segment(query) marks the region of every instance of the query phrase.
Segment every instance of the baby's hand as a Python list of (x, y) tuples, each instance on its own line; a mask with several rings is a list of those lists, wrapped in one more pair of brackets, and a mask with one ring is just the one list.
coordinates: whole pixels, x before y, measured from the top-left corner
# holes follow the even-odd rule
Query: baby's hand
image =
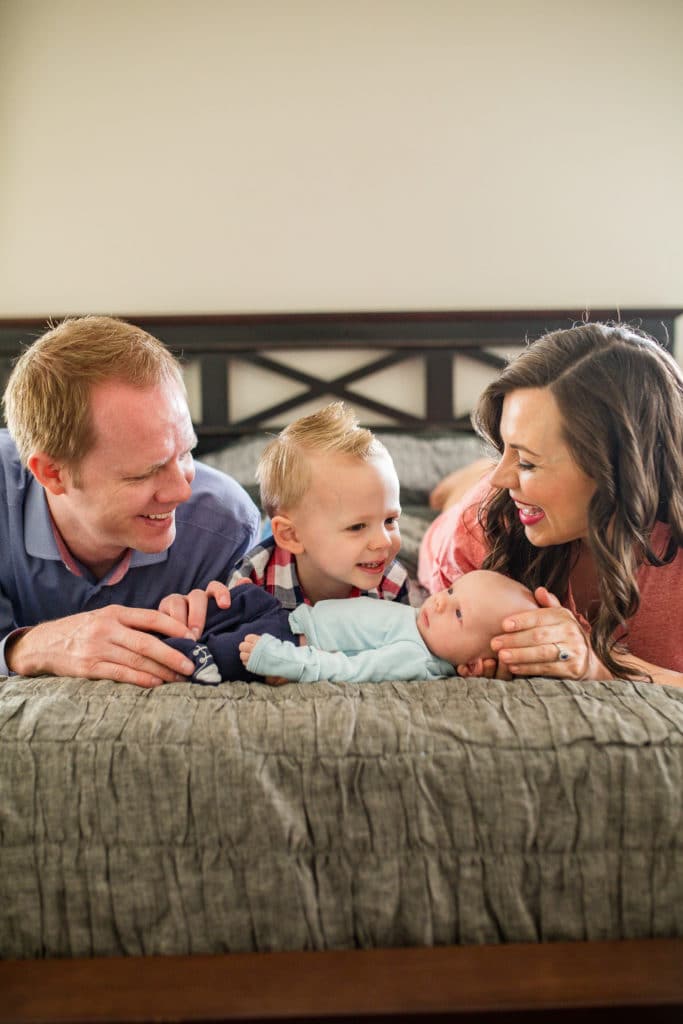
[(255, 634), (247, 634), (243, 640), (239, 645), (240, 657), (242, 663), (246, 666), (251, 655), (260, 637)]

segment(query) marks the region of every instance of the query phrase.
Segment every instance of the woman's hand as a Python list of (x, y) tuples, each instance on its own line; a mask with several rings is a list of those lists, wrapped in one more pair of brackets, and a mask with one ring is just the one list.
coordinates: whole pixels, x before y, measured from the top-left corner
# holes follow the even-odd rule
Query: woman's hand
[(492, 679), (492, 678), (509, 681), (513, 678), (511, 673), (507, 667), (495, 658), (478, 658), (474, 662), (456, 665), (456, 670), (459, 676), (464, 677), (482, 677)]
[(537, 611), (523, 612), (505, 619), (502, 624), (504, 633), (492, 639), (491, 646), (500, 661), (513, 675), (538, 676), (577, 679), (606, 679), (612, 677), (592, 649), (589, 638), (571, 611), (561, 606), (559, 599), (545, 588), (536, 588), (534, 596), (539, 606)]
[[(219, 607), (225, 609), (230, 607), (231, 600), (229, 587), (219, 581), (215, 580), (209, 583), (205, 590), (195, 589), (187, 594), (172, 594), (167, 596), (160, 602), (158, 610), (177, 620), (188, 628), (196, 638), (200, 637), (204, 630), (207, 614), (209, 600), (214, 599)], [(248, 578), (241, 578), (237, 584), (250, 582)]]

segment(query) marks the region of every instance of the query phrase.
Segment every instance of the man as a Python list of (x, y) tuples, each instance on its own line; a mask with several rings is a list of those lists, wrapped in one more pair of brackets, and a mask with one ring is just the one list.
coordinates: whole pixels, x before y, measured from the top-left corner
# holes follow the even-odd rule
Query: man
[(90, 316), (66, 320), (33, 343), (17, 361), (3, 398), (9, 431), (0, 430), (0, 672), (81, 676), (154, 686), (192, 673), (193, 663), (152, 634), (179, 637), (193, 636), (185, 621), (155, 610), (166, 594), (204, 591), (211, 580), (222, 580), (259, 537), (259, 512), (249, 497), (232, 478), (193, 461), (191, 452), (196, 443), (179, 365), (162, 343), (135, 326), (107, 317)]

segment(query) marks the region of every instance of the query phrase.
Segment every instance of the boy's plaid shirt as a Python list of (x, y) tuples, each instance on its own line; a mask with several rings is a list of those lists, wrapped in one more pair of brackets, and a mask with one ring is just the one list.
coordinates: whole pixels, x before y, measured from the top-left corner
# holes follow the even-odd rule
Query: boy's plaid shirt
[[(228, 587), (235, 585), (238, 579), (247, 577), (255, 584), (277, 598), (286, 609), (293, 609), (302, 603), (311, 604), (302, 589), (298, 579), (294, 555), (276, 546), (272, 536), (250, 550), (233, 571), (228, 580)], [(409, 603), (409, 581), (407, 572), (398, 560), (394, 560), (376, 588), (365, 591), (353, 587), (349, 597), (368, 596), (388, 600), (396, 600), (402, 603)]]

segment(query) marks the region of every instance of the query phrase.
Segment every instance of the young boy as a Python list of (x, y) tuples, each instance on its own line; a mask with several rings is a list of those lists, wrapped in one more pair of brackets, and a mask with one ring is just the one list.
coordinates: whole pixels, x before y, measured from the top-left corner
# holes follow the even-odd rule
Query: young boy
[(229, 610), (215, 610), (200, 642), (173, 639), (167, 642), (195, 660), (194, 681), (208, 683), (265, 676), (284, 681), (312, 682), (321, 679), (350, 682), (432, 678), (453, 675), (483, 675), (485, 660), (494, 658), (489, 641), (500, 633), (504, 617), (538, 607), (532, 595), (522, 584), (494, 572), (479, 570), (460, 576), (447, 590), (431, 595), (419, 609), (362, 597), (355, 600), (322, 600), (313, 606), (302, 604), (289, 613), (274, 597), (249, 583), (235, 587)]
[(361, 428), (342, 402), (335, 402), (315, 413), (294, 421), (269, 443), (260, 458), (256, 475), (260, 485), (261, 505), (271, 519), (272, 537), (251, 550), (237, 566), (228, 581), (229, 588), (245, 577), (274, 596), (290, 610), (302, 603), (313, 604), (323, 599), (367, 596), (408, 603), (408, 578), (405, 570), (395, 558), (400, 546), (399, 518), (400, 514), (399, 483), (392, 459), (386, 449), (368, 429)]

